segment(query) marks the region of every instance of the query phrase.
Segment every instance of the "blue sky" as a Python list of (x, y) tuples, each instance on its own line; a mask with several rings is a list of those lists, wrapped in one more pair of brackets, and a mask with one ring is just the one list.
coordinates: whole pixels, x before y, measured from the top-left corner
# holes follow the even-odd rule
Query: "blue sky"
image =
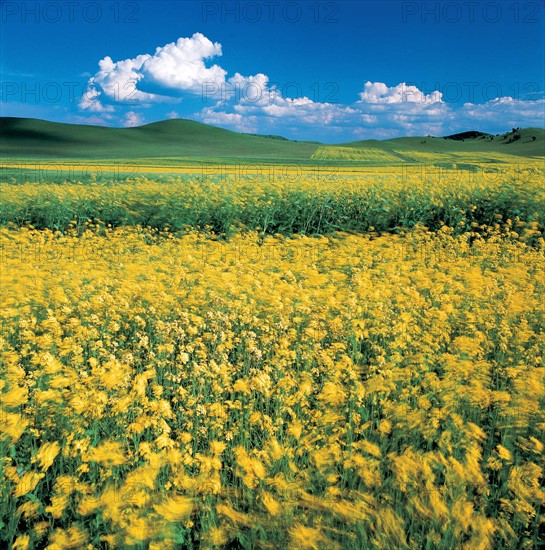
[(545, 1), (347, 1), (239, 1), (95, 2), (65, 1), (1, 2), (1, 115), (24, 116), (64, 122), (124, 126), (138, 125), (168, 118), (189, 118), (238, 131), (282, 135), (294, 139), (312, 139), (330, 143), (405, 135), (443, 135), (472, 128), (496, 133), (515, 126), (545, 126)]

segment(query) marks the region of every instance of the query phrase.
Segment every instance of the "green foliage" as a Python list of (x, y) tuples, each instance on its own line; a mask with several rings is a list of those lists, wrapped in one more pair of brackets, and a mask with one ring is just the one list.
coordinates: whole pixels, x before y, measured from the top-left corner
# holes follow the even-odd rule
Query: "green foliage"
[(82, 228), (89, 224), (148, 227), (183, 232), (188, 228), (203, 229), (227, 236), (244, 228), (270, 234), (279, 233), (323, 234), (335, 231), (388, 232), (410, 229), (418, 224), (435, 231), (445, 224), (459, 232), (511, 222), (537, 223), (542, 231), (545, 221), (545, 193), (541, 180), (543, 174), (539, 167), (531, 167), (523, 170), (509, 169), (500, 172), (476, 173), (455, 169), (425, 173), (348, 177), (287, 175), (276, 182), (261, 176), (238, 177), (234, 175), (222, 177), (164, 177), (160, 181), (143, 178), (108, 184), (43, 184), (3, 185), (0, 207), (0, 225), (32, 226), (38, 229), (46, 228), (63, 231), (75, 227)]

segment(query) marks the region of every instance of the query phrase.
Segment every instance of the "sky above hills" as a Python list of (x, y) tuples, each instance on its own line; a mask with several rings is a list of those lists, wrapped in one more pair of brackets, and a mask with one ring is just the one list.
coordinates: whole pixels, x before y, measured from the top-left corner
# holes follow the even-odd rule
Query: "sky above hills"
[(188, 118), (242, 132), (283, 135), (289, 138), (337, 142), (408, 135), (441, 135), (471, 129), (496, 133), (514, 126), (545, 126), (545, 4), (542, 0), (518, 2), (490, 1), (314, 1), (235, 1), (96, 2), (90, 1), (0, 2), (2, 34), (0, 39), (1, 115), (40, 118), (54, 121), (129, 127), (168, 118)]

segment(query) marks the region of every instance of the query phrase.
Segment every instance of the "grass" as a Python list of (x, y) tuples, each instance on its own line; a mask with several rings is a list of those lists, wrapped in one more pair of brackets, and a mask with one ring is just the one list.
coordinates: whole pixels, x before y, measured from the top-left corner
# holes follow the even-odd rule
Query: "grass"
[[(35, 160), (60, 159), (129, 159), (164, 158), (192, 160), (218, 158), (239, 161), (249, 160), (270, 162), (309, 161), (317, 154), (320, 158), (346, 158), (352, 161), (373, 161), (376, 166), (385, 161), (415, 162), (410, 153), (423, 152), (447, 157), (478, 153), (482, 162), (505, 159), (539, 159), (545, 157), (545, 130), (538, 128), (520, 129), (521, 139), (508, 144), (508, 133), (490, 140), (473, 139), (462, 141), (430, 137), (408, 137), (381, 141), (368, 140), (338, 145), (342, 148), (336, 153), (328, 146), (315, 142), (300, 142), (281, 139), (276, 136), (267, 137), (234, 132), (185, 119), (168, 120), (133, 128), (113, 128), (48, 122), (43, 120), (2, 117), (0, 121), (0, 145), (3, 159)], [(351, 152), (345, 149), (356, 149)]]
[(420, 151), (424, 152), (447, 155), (453, 154), (463, 156), (467, 153), (472, 154), (478, 154), (482, 163), (489, 157), (493, 159), (500, 155), (510, 155), (537, 159), (545, 156), (545, 128), (524, 128), (517, 132), (522, 137), (518, 140), (508, 143), (511, 132), (507, 132), (493, 137), (493, 139), (468, 139), (461, 141), (429, 136), (396, 138), (382, 141), (366, 140), (342, 144), (338, 144), (344, 147), (364, 148), (369, 147), (373, 148), (378, 146), (386, 151), (394, 151), (398, 154), (404, 155), (408, 152)]
[(274, 159), (308, 159), (319, 145), (306, 142), (296, 142), (238, 133), (189, 120), (169, 120), (133, 128), (114, 128), (56, 123), (39, 120), (2, 117), (0, 124), (0, 145), (4, 158), (15, 157), (22, 159), (74, 158), (85, 159), (140, 159), (148, 157), (171, 157), (208, 158), (212, 157)]

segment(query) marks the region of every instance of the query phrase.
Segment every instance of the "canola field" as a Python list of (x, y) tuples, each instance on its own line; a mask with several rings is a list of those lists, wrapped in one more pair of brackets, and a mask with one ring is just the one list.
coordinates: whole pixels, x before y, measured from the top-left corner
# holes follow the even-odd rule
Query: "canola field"
[(325, 159), (344, 160), (371, 161), (381, 164), (395, 163), (399, 163), (400, 157), (393, 152), (391, 153), (379, 148), (361, 147), (325, 146), (321, 146), (312, 154), (311, 158), (321, 160)]
[(254, 178), (137, 180), (116, 184), (41, 183), (3, 184), (0, 202), (0, 428), (0, 545), (13, 548), (162, 548), (451, 549), (537, 548), (545, 542), (544, 442), (545, 434), (545, 189), (539, 168), (509, 169), (491, 177), (458, 171), (445, 178), (425, 179), (419, 173), (349, 178), (308, 178), (283, 184)]
[(295, 234), (318, 235), (339, 231), (391, 233), (423, 225), (434, 232), (446, 224), (458, 233), (470, 230), (484, 230), (498, 223), (536, 223), (541, 230), (545, 224), (545, 164), (535, 162), (525, 162), (512, 167), (499, 165), (452, 169), (424, 164), (388, 167), (368, 173), (344, 174), (339, 166), (310, 175), (291, 169), (271, 171), (267, 174), (246, 176), (231, 172), (229, 168), (204, 170), (197, 176), (164, 175), (158, 179), (144, 174), (115, 182), (91, 173), (85, 182), (77, 181), (54, 182), (46, 180), (1, 184), (0, 225), (66, 231), (77, 229), (79, 233), (90, 224), (103, 227), (138, 226), (178, 233), (194, 229), (225, 237), (247, 230), (268, 234)]

